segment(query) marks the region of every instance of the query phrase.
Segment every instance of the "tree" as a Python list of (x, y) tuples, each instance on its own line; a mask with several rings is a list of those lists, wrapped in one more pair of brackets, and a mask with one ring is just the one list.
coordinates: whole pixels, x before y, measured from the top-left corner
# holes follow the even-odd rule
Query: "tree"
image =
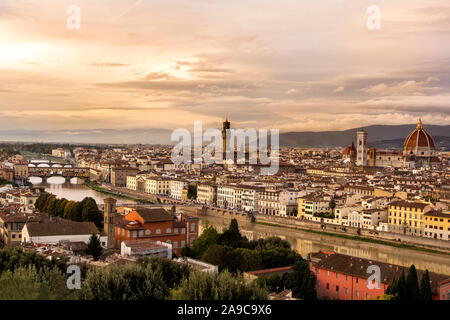
[(227, 246), (234, 248), (235, 248), (239, 247), (240, 243), (243, 239), (239, 231), (238, 223), (236, 219), (232, 219), (229, 227), (226, 231), (222, 233), (219, 237), (218, 243), (222, 245)]
[(432, 300), (432, 294), (430, 281), (429, 274), (428, 270), (425, 270), (425, 272), (422, 276), (420, 286), (420, 296), (422, 300)]
[(406, 292), (407, 300), (410, 300), (415, 301), (420, 300), (420, 292), (419, 288), (417, 272), (415, 266), (413, 265), (412, 264), (408, 272), (408, 274), (406, 280)]
[(402, 274), (397, 284), (397, 290), (398, 300), (407, 300), (407, 294), (406, 281), (404, 272), (402, 272)]
[(188, 191), (187, 195), (188, 199), (195, 200), (197, 197), (197, 186), (192, 184), (189, 184), (188, 187)]
[(99, 257), (102, 255), (103, 251), (98, 236), (94, 234), (92, 234), (89, 241), (86, 252), (87, 254), (92, 256), (94, 260), (94, 261), (98, 261)]
[(94, 199), (89, 197), (87, 197), (81, 202), (82, 212), (81, 210), (82, 216), (82, 221), (87, 221), (94, 222), (94, 223), (98, 228), (102, 228), (103, 226), (103, 215), (101, 211), (99, 210), (97, 205)]
[(205, 227), (200, 237), (194, 241), (193, 245), (190, 249), (189, 256), (191, 256), (198, 259), (201, 258), (205, 251), (211, 246), (218, 243), (219, 235), (213, 226), (206, 222)]
[(214, 245), (207, 249), (201, 259), (202, 260), (218, 266), (219, 273), (223, 270), (227, 270), (232, 273), (237, 273), (239, 269), (241, 262), (241, 258), (240, 253), (232, 248), (225, 246), (218, 245)]
[(172, 290), (172, 299), (177, 300), (267, 300), (268, 296), (268, 292), (265, 287), (260, 286), (255, 282), (247, 282), (241, 274), (233, 275), (226, 271), (220, 273), (212, 274), (195, 271), (193, 271), (188, 279), (183, 280), (179, 288)]
[(333, 213), (334, 208), (335, 210), (336, 204), (336, 203), (334, 199), (331, 199), (329, 203), (329, 207)]
[(99, 269), (93, 268), (89, 269), (86, 278), (82, 283), (81, 290), (76, 291), (77, 297), (82, 300), (161, 300), (167, 298), (170, 293), (169, 288), (163, 279), (163, 276), (160, 270), (153, 270), (150, 264), (145, 265), (131, 263), (119, 266), (110, 266), (105, 269)]
[(314, 282), (309, 267), (308, 262), (304, 260), (296, 262), (293, 267), (290, 273), (285, 274), (284, 279), (284, 287), (291, 289), (294, 297), (300, 298), (306, 300), (317, 300), (317, 294), (315, 289)]
[(26, 267), (24, 266), (19, 267), (13, 271), (8, 270), (2, 273), (0, 277), (0, 300), (58, 300), (65, 299), (70, 297), (70, 293), (67, 288), (64, 274), (59, 269), (51, 269), (45, 268), (45, 272), (39, 272), (35, 266), (31, 265)]

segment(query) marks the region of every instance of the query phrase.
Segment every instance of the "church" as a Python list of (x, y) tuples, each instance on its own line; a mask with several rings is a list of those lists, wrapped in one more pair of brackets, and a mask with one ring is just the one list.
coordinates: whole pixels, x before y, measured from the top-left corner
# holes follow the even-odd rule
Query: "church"
[(432, 167), (439, 164), (439, 160), (436, 156), (435, 143), (432, 136), (424, 129), (421, 119), (419, 119), (417, 126), (406, 138), (403, 145), (403, 151), (387, 150), (378, 150), (375, 148), (368, 148), (368, 132), (360, 129), (357, 133), (357, 144), (356, 149), (352, 141), (352, 145), (344, 149), (343, 153), (344, 161), (350, 164), (359, 166), (382, 167), (407, 168), (411, 168)]

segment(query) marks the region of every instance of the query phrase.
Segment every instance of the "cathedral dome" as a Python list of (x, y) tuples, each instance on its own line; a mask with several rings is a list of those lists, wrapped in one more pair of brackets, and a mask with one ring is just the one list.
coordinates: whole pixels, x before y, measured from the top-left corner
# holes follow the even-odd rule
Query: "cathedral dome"
[(421, 155), (430, 155), (429, 153), (435, 150), (435, 144), (433, 139), (431, 135), (423, 128), (420, 118), (418, 124), (414, 131), (409, 134), (404, 143), (404, 154), (407, 155), (412, 154), (420, 156)]

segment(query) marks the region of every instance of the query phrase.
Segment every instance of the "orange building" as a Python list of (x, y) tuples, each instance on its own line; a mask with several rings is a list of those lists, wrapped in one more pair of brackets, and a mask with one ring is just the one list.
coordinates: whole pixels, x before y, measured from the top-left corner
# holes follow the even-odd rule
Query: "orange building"
[(199, 227), (199, 220), (198, 218), (181, 215), (175, 216), (171, 214), (163, 208), (137, 208), (124, 216), (123, 220), (119, 221), (115, 228), (115, 248), (119, 249), (123, 240), (146, 239), (152, 239), (150, 240), (165, 242), (172, 245), (173, 249), (173, 253), (180, 257), (182, 248), (186, 246), (190, 247), (194, 240), (198, 238)]
[[(406, 277), (409, 268), (382, 262), (376, 261), (325, 251), (320, 251), (311, 254), (311, 270), (314, 274), (316, 279), (315, 285), (318, 296), (341, 300), (356, 300), (375, 299), (384, 294), (386, 290), (394, 278), (399, 279), (404, 271)], [(448, 276), (430, 272), (430, 283), (433, 295), (433, 299), (440, 300), (450, 299), (450, 296), (445, 297), (445, 290), (448, 286), (450, 280)], [(368, 279), (374, 273), (368, 268), (371, 266), (378, 266), (380, 271), (379, 288), (375, 280), (371, 282), (371, 286), (369, 286)], [(418, 277), (420, 280), (425, 271), (417, 270)]]

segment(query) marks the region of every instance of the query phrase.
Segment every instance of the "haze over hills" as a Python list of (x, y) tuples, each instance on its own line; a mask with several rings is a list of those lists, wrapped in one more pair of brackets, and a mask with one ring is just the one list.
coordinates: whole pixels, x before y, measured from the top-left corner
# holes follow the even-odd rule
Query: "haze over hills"
[[(6, 130), (0, 131), (0, 141), (23, 142), (43, 142), (66, 143), (83, 143), (130, 144), (137, 143), (160, 144), (171, 144), (170, 137), (173, 130), (149, 128), (147, 129), (106, 129), (90, 130), (66, 131)], [(356, 142), (356, 131), (360, 128), (348, 129), (350, 130), (338, 131), (310, 132), (294, 132), (280, 133), (280, 145), (283, 147), (344, 147), (351, 144), (352, 140)], [(401, 148), (405, 139), (410, 132), (415, 129), (416, 125), (412, 124), (410, 125), (376, 125), (365, 127), (368, 132), (369, 145), (379, 148)], [(450, 125), (445, 126), (431, 125), (424, 125), (424, 127), (433, 137), (438, 149), (445, 148), (450, 151)]]
[[(343, 147), (351, 144), (352, 140), (356, 143), (356, 132), (361, 128), (348, 129), (350, 130), (338, 131), (312, 132), (296, 132), (280, 133), (280, 145), (287, 147)], [(415, 123), (410, 125), (375, 125), (364, 127), (368, 132), (368, 140), (369, 146), (380, 148), (401, 148), (405, 139), (416, 127)], [(450, 150), (450, 125), (445, 126), (431, 125), (424, 125), (424, 128), (433, 136), (437, 149), (445, 148)]]

